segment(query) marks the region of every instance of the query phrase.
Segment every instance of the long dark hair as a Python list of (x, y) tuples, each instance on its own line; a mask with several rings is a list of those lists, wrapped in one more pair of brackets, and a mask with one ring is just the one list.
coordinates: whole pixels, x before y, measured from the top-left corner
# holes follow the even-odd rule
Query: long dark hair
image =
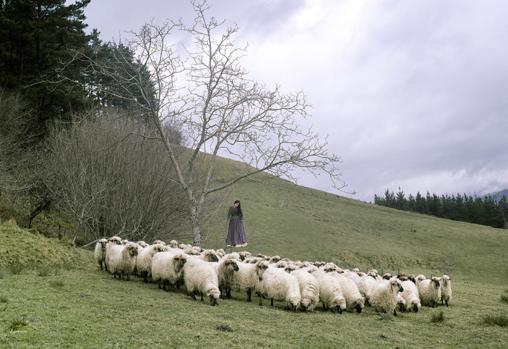
[(234, 205), (238, 203), (238, 208), (237, 206), (238, 213), (242, 216), (243, 216), (243, 212), (241, 208), (241, 202), (239, 200), (235, 200), (234, 203)]

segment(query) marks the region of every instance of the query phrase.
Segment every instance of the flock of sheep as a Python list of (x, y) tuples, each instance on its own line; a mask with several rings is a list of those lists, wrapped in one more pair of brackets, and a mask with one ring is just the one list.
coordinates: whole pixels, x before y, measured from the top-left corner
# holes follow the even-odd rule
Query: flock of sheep
[(217, 305), (219, 298), (231, 298), (231, 289), (240, 290), (246, 293), (247, 301), (251, 301), (252, 292), (259, 296), (259, 305), (265, 299), (270, 299), (272, 307), (274, 300), (284, 301), (288, 309), (311, 311), (321, 302), (323, 309), (335, 312), (354, 311), (361, 312), (366, 304), (381, 312), (397, 314), (397, 310), (418, 312), (422, 305), (435, 306), (450, 303), (452, 296), (451, 281), (449, 276), (426, 278), (422, 275), (401, 275), (393, 276), (388, 273), (381, 276), (376, 270), (362, 272), (356, 268), (351, 270), (343, 269), (333, 263), (298, 261), (293, 261), (277, 256), (253, 255), (247, 251), (227, 253), (222, 250), (204, 250), (200, 247), (179, 243), (174, 240), (167, 244), (157, 239), (151, 246), (142, 241), (132, 242), (114, 236), (108, 239), (100, 239), (95, 246), (95, 259), (102, 270), (104, 268), (116, 277), (129, 279), (129, 275), (136, 275), (143, 278), (146, 283), (150, 280), (158, 283), (159, 287), (167, 291), (184, 285), (189, 296), (196, 299), (196, 295), (208, 297), (211, 305)]

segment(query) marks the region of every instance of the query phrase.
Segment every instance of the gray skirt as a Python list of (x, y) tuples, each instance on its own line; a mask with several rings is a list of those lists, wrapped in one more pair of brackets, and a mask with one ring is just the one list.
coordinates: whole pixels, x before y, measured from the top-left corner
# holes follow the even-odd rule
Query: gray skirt
[(232, 216), (229, 221), (228, 229), (228, 233), (226, 243), (229, 246), (243, 246), (247, 245), (246, 233), (243, 221), (240, 217)]

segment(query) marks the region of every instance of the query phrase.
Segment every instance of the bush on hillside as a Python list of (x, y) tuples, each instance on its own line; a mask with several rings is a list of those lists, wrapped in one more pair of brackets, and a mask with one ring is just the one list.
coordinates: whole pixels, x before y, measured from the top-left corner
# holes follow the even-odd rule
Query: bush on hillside
[(120, 115), (102, 116), (98, 118), (90, 116), (70, 128), (54, 132), (49, 138), (47, 161), (45, 161), (45, 184), (51, 194), (53, 205), (71, 215), (76, 222), (76, 240), (85, 243), (101, 237), (119, 234), (124, 238), (135, 240), (141, 239), (149, 241), (155, 238), (184, 238), (177, 234), (187, 222), (182, 189), (175, 179), (175, 172), (159, 140), (155, 139), (149, 127), (139, 122)]

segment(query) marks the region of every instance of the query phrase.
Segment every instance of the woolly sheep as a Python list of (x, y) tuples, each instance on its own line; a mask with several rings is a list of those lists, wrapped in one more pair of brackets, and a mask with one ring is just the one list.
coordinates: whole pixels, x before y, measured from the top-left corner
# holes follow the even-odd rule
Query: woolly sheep
[(452, 292), (451, 279), (448, 275), (444, 275), (440, 278), (441, 290), (441, 302), (447, 306), (448, 306), (452, 299)]
[(262, 306), (262, 297), (270, 298), (271, 306), (274, 306), (273, 300), (281, 300), (286, 302), (286, 308), (296, 311), (300, 305), (301, 299), (300, 289), (297, 279), (292, 275), (285, 272), (285, 271), (278, 268), (270, 267), (268, 263), (264, 262), (259, 262), (256, 266), (257, 268), (258, 282), (256, 286), (256, 290), (259, 296), (259, 305)]
[(414, 312), (418, 312), (421, 307), (421, 303), (417, 287), (413, 281), (409, 280), (405, 280), (400, 282), (404, 290), (401, 295), (404, 299), (406, 304), (406, 308), (410, 308)]
[(364, 307), (364, 303), (365, 301), (358, 288), (354, 281), (343, 275), (335, 272), (330, 274), (338, 279), (340, 284), (341, 290), (346, 302), (346, 307), (348, 311), (352, 311), (354, 309), (359, 313), (361, 313)]
[(392, 314), (397, 315), (396, 308), (398, 301), (397, 296), (398, 292), (403, 292), (403, 288), (399, 280), (395, 278), (388, 280), (381, 280), (377, 282), (375, 287), (370, 297), (370, 302), (373, 307), (378, 311), (389, 313), (394, 313)]
[(362, 276), (360, 276), (360, 281), (358, 285), (359, 290), (362, 295), (364, 296), (365, 300), (365, 304), (370, 305), (370, 299), (373, 291), (376, 286), (377, 282), (376, 278), (373, 276), (371, 276), (375, 274), (368, 275), (370, 274), (365, 274)]
[(165, 246), (166, 244), (164, 241), (160, 240), (155, 240), (153, 243), (153, 245), (157, 245), (156, 244)]
[(231, 298), (231, 290), (233, 283), (234, 274), (239, 271), (238, 261), (234, 259), (228, 258), (222, 258), (216, 265), (219, 282), (219, 288), (221, 292), (222, 298)]
[(174, 240), (171, 240), (168, 245), (169, 245), (169, 247), (173, 248), (177, 248), (179, 244), (178, 241)]
[(313, 311), (315, 307), (319, 302), (319, 297), (320, 293), (319, 284), (318, 280), (306, 270), (302, 269), (298, 269), (291, 273), (297, 280), (299, 285), (301, 296), (301, 305), (304, 311)]
[(138, 245), (143, 248), (145, 248), (149, 246), (146, 242), (141, 240), (142, 241), (137, 241), (137, 245)]
[(169, 290), (169, 286), (179, 288), (179, 285), (183, 278), (182, 271), (183, 271), (183, 267), (187, 260), (187, 256), (180, 252), (174, 250), (157, 253), (153, 256), (151, 264), (151, 272), (153, 280), (158, 283), (159, 287), (165, 290)]
[(243, 261), (247, 258), (251, 257), (253, 255), (250, 252), (246, 251), (242, 251), (238, 252), (238, 253), (241, 259), (241, 261)]
[(118, 246), (122, 245), (122, 240), (120, 237), (116, 236), (113, 236), (109, 238), (107, 244), (106, 242), (105, 255), (105, 264), (106, 270), (109, 270), (108, 265), (108, 256), (110, 255), (112, 247), (114, 246)]
[(342, 311), (346, 310), (346, 301), (341, 290), (340, 283), (338, 279), (323, 271), (319, 269), (312, 271), (312, 275), (316, 278), (319, 284), (320, 294), (320, 300), (322, 303), (324, 311), (325, 310), (329, 309), (334, 312), (342, 313)]
[(165, 246), (161, 244), (153, 244), (141, 250), (136, 259), (136, 269), (139, 276), (143, 277), (144, 282), (148, 282), (148, 278), (151, 277), (151, 269), (152, 259), (155, 254), (159, 252), (162, 252), (166, 250)]
[(200, 258), (203, 260), (207, 262), (218, 262), (219, 260), (219, 258), (215, 252), (216, 251), (210, 250), (204, 250), (202, 253), (201, 251)]
[(103, 264), (105, 269), (107, 272), (107, 267), (105, 263), (106, 253), (106, 245), (108, 241), (108, 240), (103, 238), (98, 241), (95, 246), (94, 255), (95, 259), (101, 270), (103, 270)]
[(258, 278), (256, 271), (257, 271), (257, 265), (252, 263), (239, 262), (237, 263), (239, 270), (235, 274), (234, 272), (232, 282), (232, 287), (236, 289), (241, 291), (245, 291), (247, 295), (247, 301), (251, 302), (252, 291), (254, 290), (257, 284)]
[(204, 261), (197, 258), (191, 258), (184, 264), (183, 271), (185, 286), (189, 295), (195, 300), (196, 293), (200, 294), (202, 301), (205, 294), (210, 300), (210, 304), (213, 306), (217, 305), (220, 293), (216, 268), (210, 263)]
[(417, 283), (416, 283), (420, 297), (422, 305), (425, 305), (433, 307), (437, 306), (441, 299), (441, 287), (439, 278), (433, 277), (430, 279), (422, 279), (417, 276)]
[(133, 273), (136, 262), (137, 250), (137, 245), (131, 242), (130, 242), (125, 245), (115, 245), (111, 246), (107, 256), (107, 261), (108, 269), (113, 275), (116, 279), (117, 275), (121, 279), (125, 276), (128, 281), (129, 279), (129, 275)]

